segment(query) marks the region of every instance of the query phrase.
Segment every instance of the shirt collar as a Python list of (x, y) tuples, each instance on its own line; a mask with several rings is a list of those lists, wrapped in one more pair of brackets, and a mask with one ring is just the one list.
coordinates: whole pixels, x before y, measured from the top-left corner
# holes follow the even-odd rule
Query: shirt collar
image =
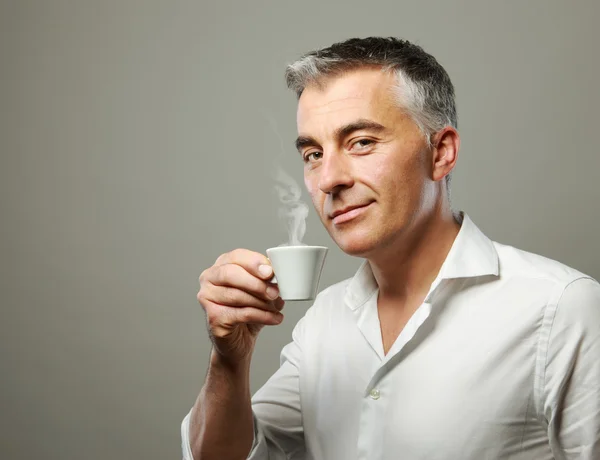
[[(457, 221), (461, 223), (461, 227), (442, 266), (436, 279), (433, 283), (428, 298), (443, 279), (465, 278), (489, 275), (498, 275), (499, 271), (498, 255), (492, 242), (473, 222), (466, 213), (461, 211), (456, 217)], [(353, 310), (361, 306), (376, 292), (378, 288), (369, 263), (366, 259), (361, 265), (347, 287), (345, 295), (345, 302)]]

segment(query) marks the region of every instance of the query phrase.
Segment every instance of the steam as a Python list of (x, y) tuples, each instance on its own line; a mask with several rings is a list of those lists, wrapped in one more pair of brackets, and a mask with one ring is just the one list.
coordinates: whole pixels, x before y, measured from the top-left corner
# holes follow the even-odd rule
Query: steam
[[(294, 179), (288, 174), (284, 170), (281, 166), (276, 166), (273, 172), (275, 183), (275, 190), (278, 196), (281, 205), (278, 212), (279, 217), (285, 222), (288, 233), (288, 242), (279, 246), (286, 246), (305, 245), (302, 241), (306, 231), (306, 221), (309, 211), (308, 205), (301, 199), (302, 193), (300, 187)], [(279, 149), (282, 156), (286, 156), (283, 140), (279, 132), (275, 118), (265, 111), (261, 111), (267, 120), (271, 129), (279, 142)]]
[(278, 167), (275, 174), (275, 189), (282, 205), (279, 210), (279, 217), (283, 219), (287, 225), (288, 235), (288, 245), (303, 245), (302, 240), (306, 231), (306, 219), (309, 212), (309, 208), (307, 204), (301, 200), (301, 189), (291, 176), (290, 176), (280, 167)]

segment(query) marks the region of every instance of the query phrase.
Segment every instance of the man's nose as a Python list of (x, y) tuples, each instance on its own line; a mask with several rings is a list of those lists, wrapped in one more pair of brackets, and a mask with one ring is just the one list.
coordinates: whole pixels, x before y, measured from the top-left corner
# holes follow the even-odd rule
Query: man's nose
[(319, 189), (326, 194), (334, 193), (344, 188), (352, 187), (353, 181), (349, 160), (343, 152), (324, 152), (322, 162), (320, 169), (319, 182)]

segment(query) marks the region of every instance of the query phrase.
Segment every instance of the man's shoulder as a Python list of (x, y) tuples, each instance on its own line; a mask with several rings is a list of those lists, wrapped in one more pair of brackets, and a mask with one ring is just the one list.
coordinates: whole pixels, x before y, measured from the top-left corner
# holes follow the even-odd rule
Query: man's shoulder
[(500, 277), (507, 279), (513, 277), (535, 280), (546, 281), (552, 284), (565, 287), (571, 283), (579, 279), (589, 279), (595, 281), (591, 276), (564, 263), (548, 257), (512, 246), (500, 243), (494, 241), (493, 243), (498, 255), (499, 265)]

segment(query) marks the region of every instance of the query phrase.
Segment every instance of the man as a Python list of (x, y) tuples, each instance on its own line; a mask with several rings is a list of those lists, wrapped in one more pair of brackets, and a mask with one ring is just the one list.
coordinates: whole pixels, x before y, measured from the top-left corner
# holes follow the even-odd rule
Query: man
[(213, 347), (205, 383), (194, 406), (182, 424), (184, 458), (198, 460), (251, 459), (371, 460), (600, 459), (600, 285), (587, 275), (554, 261), (489, 240), (464, 213), (453, 213), (449, 198), (449, 180), (459, 149), (453, 85), (444, 69), (418, 46), (392, 38), (352, 39), (309, 54), (287, 68), (287, 84), (299, 96), (297, 147), (304, 161), (304, 180), (318, 214), (333, 240), (345, 253), (366, 259), (354, 277), (325, 289), (294, 329), (292, 342), (282, 350), (281, 367), (251, 399), (249, 393), (249, 367), (254, 344), (261, 327), (281, 323), (283, 302), (270, 280), (273, 274), (266, 256), (242, 249), (225, 254), (200, 276), (199, 302), (206, 311)]

